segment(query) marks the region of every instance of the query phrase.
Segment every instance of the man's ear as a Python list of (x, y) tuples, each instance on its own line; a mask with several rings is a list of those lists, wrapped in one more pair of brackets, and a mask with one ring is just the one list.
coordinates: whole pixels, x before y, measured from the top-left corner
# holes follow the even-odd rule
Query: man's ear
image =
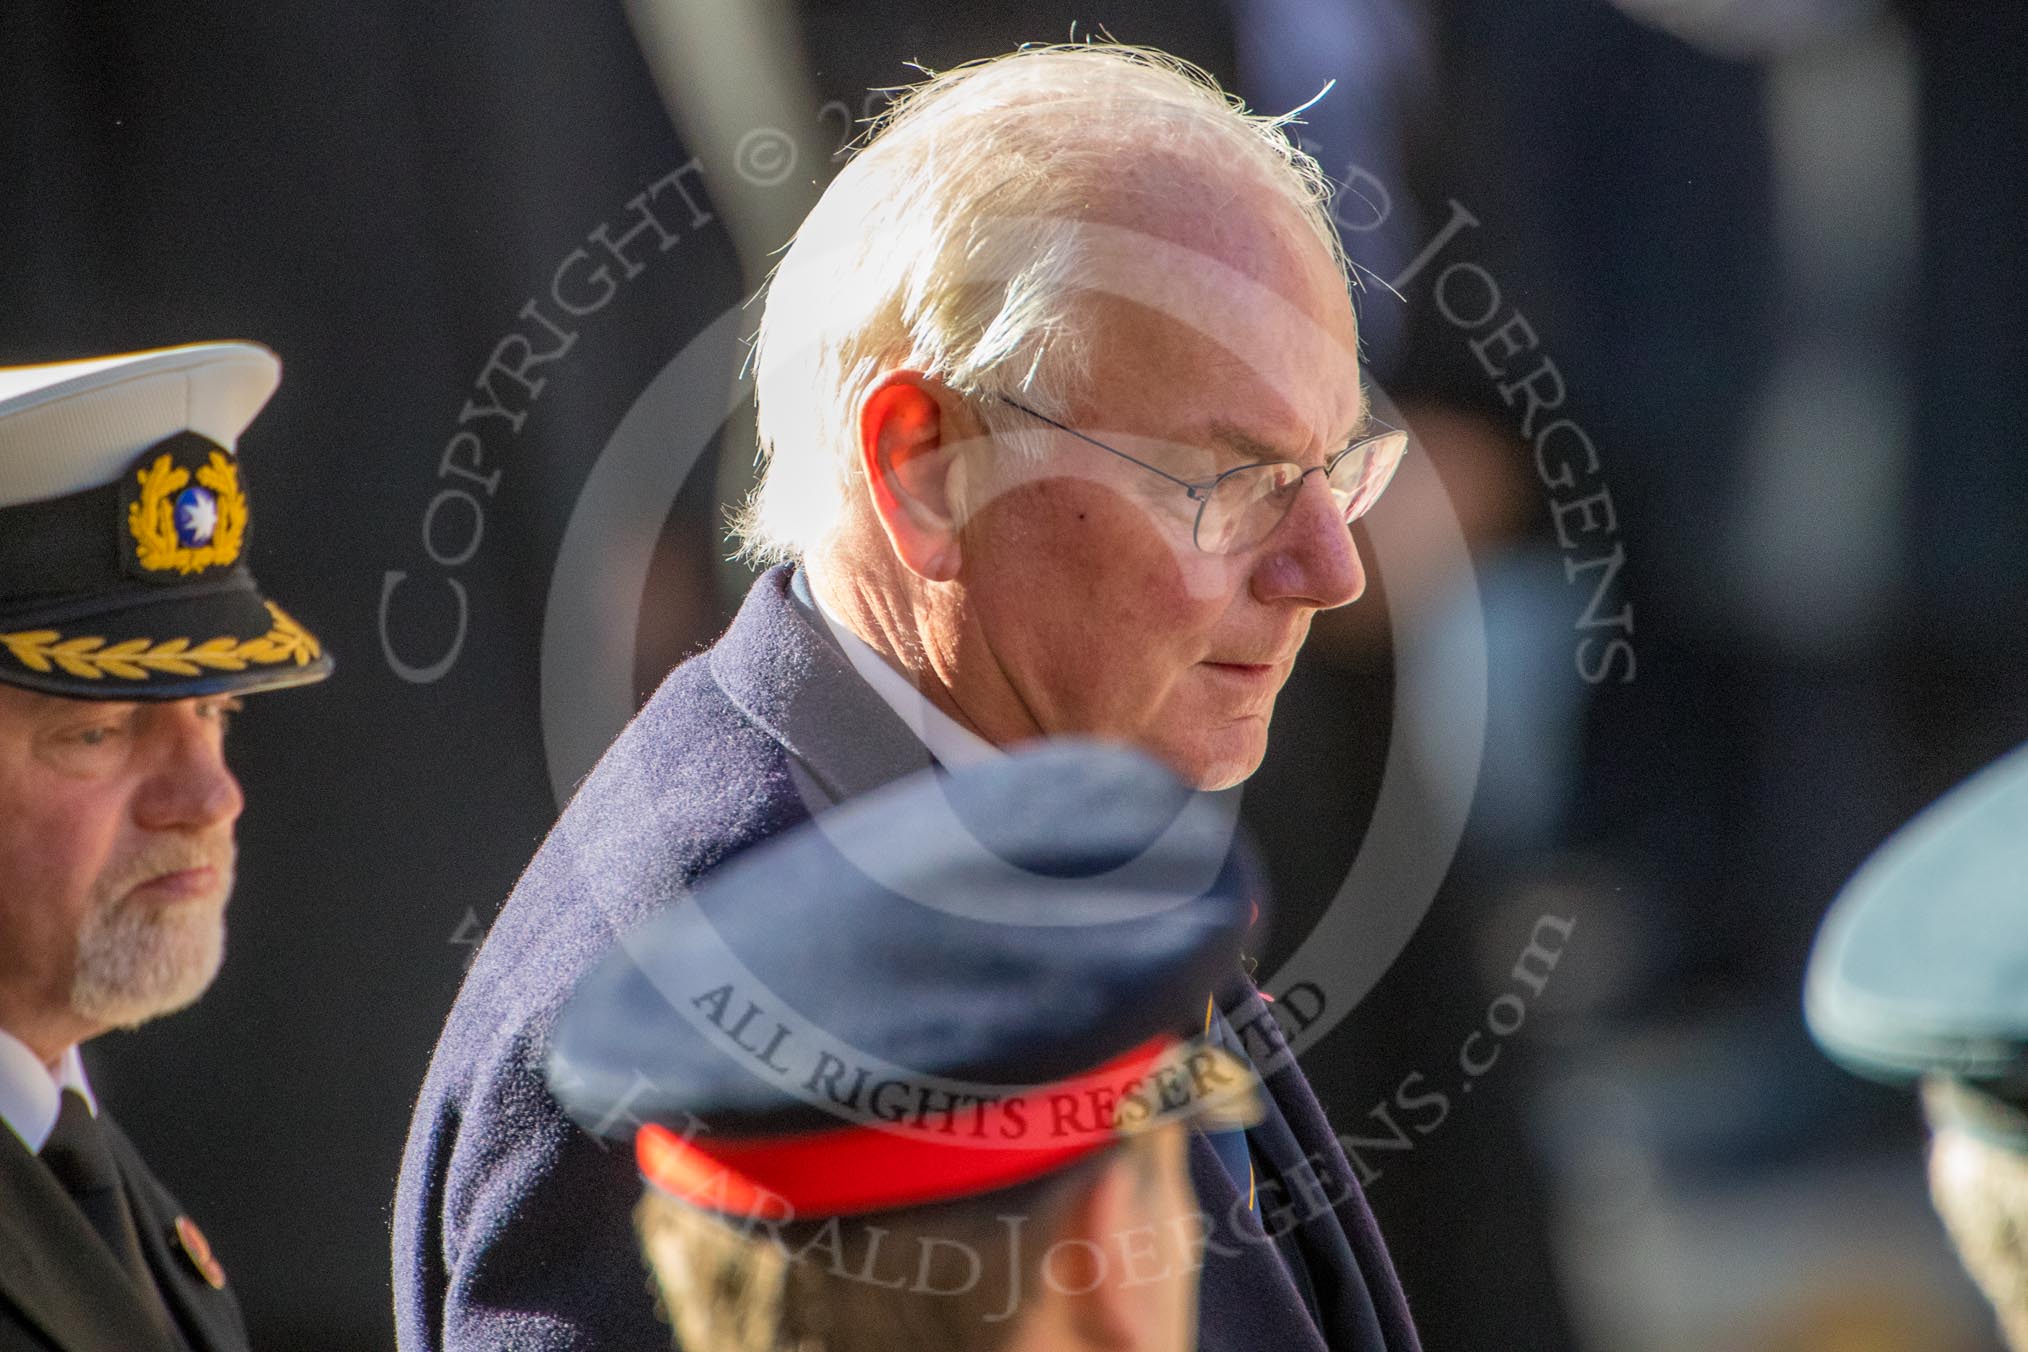
[(1120, 1259), (1123, 1236), (1145, 1226), (1145, 1207), (1136, 1202), (1145, 1187), (1139, 1175), (1143, 1166), (1132, 1157), (1131, 1148), (1119, 1151), (1096, 1178), (1079, 1191), (1054, 1238), (1044, 1279), (1064, 1306), (1064, 1321), (1077, 1336), (1078, 1349), (1132, 1349), (1145, 1345), (1138, 1291), (1124, 1284)]
[(938, 387), (918, 371), (889, 371), (874, 384), (860, 403), (857, 432), (861, 462), (874, 510), (899, 560), (916, 574), (933, 583), (955, 578), (961, 558), (956, 503), (955, 443)]

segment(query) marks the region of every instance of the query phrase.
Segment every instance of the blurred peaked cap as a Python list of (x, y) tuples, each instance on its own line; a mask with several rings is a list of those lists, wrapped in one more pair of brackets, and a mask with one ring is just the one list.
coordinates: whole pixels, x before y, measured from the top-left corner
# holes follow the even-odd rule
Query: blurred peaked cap
[(333, 664), (316, 638), (259, 591), (244, 561), (253, 518), (237, 455), (237, 441), (279, 385), (280, 360), (259, 344), (233, 341), (198, 344), (69, 362), (0, 369), (0, 682), (73, 698), (164, 700), (303, 684), (327, 677)]
[(2028, 1101), (2028, 875), (2028, 745), (1990, 765), (1926, 809), (1879, 848), (1841, 892), (1816, 939), (1806, 979), (1805, 1012), (1814, 1037), (1832, 1057), (1861, 1075), (1899, 1084), (1926, 1075), (1947, 1077)]
[(282, 365), (271, 350), (250, 342), (224, 340), (83, 360), (0, 369), (0, 508), (64, 495), (112, 481), (146, 448), (180, 431), (192, 431), (230, 451), (279, 385)]
[[(1157, 1038), (1202, 1035), (1208, 993), (1236, 970), (1261, 875), (1239, 839), (1231, 797), (1193, 793), (1143, 754), (1089, 741), (1035, 744), (951, 773), (931, 769), (835, 808), (736, 858), (634, 932), (584, 980), (560, 1016), (549, 1053), (551, 1091), (582, 1125), (618, 1140), (646, 1122), (677, 1128), (699, 1118), (719, 1137), (765, 1137), (848, 1127), (860, 1119), (808, 1088), (823, 1055), (879, 1078), (890, 1073), (1017, 1089), (1069, 1080)], [(774, 1068), (752, 1053), (782, 1029)], [(746, 1016), (737, 1040), (725, 1028)]]

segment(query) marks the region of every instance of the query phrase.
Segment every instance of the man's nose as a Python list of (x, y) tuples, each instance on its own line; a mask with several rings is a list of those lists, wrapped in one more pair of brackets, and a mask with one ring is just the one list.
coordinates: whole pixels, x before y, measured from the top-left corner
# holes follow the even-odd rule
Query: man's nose
[(1300, 484), (1286, 516), (1264, 542), (1252, 580), (1256, 598), (1265, 603), (1292, 600), (1319, 609), (1331, 609), (1355, 601), (1364, 591), (1366, 579), (1350, 530), (1322, 473), (1311, 473)]
[(245, 806), (241, 787), (226, 763), (222, 738), (216, 727), (191, 709), (164, 710), (163, 725), (155, 731), (162, 740), (147, 780), (135, 800), (136, 824), (149, 829), (201, 830), (233, 822)]

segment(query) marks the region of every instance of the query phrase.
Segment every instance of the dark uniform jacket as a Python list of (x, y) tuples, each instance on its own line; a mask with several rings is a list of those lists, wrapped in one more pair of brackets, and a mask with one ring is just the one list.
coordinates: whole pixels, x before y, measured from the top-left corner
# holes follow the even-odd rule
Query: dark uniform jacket
[[(557, 1012), (582, 975), (625, 932), (718, 863), (834, 802), (924, 767), (928, 752), (851, 668), (782, 567), (759, 578), (725, 637), (669, 676), (581, 786), (516, 887), (476, 959), (445, 1026), (416, 1108), (395, 1201), (393, 1261), (397, 1333), (404, 1352), (668, 1347), (629, 1220), (643, 1187), (628, 1151), (604, 1146), (561, 1114), (543, 1080), (544, 1047)], [(1407, 1352), (1417, 1346), (1398, 1284), (1369, 1209), (1308, 1085), (1292, 1062), (1267, 1078), (1275, 1109), (1253, 1148), (1289, 1186), (1262, 1185), (1256, 1220), (1208, 1141), (1192, 1139), (1192, 1176), (1213, 1225), (1201, 1283), (1201, 1347), (1212, 1352)], [(1250, 985), (1237, 976), (1220, 1000), (1255, 1061), (1268, 1065), (1279, 1034)]]
[(121, 1176), (146, 1261), (180, 1330), (181, 1345), (153, 1322), (127, 1274), (45, 1164), (8, 1128), (0, 1124), (0, 1352), (174, 1352), (180, 1345), (194, 1352), (245, 1352), (249, 1342), (239, 1306), (229, 1287), (216, 1289), (207, 1281), (179, 1238), (177, 1222), (184, 1213), (106, 1113), (97, 1118)]

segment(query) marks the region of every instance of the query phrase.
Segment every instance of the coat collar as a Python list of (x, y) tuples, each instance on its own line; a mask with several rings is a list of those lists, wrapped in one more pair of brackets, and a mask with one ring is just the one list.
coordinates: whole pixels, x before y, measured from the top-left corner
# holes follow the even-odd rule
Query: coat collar
[(781, 564), (757, 579), (726, 635), (708, 652), (711, 675), (728, 699), (786, 749), (803, 771), (820, 798), (807, 803), (813, 813), (830, 803), (870, 791), (933, 763), (923, 744), (852, 668), (844, 653), (829, 636), (805, 589), (799, 597), (796, 570)]
[(64, 1050), (53, 1075), (32, 1050), (8, 1032), (0, 1029), (0, 1126), (11, 1128), (33, 1154), (39, 1152), (47, 1140), (58, 1117), (62, 1089), (76, 1089), (95, 1117), (99, 1110), (76, 1044)]

